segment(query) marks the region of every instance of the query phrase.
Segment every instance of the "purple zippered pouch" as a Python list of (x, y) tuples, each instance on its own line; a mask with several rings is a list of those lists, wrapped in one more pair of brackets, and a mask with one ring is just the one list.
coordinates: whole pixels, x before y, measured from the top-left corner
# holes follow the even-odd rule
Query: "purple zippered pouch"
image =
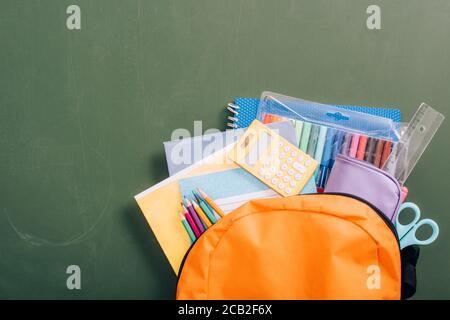
[(401, 189), (397, 180), (386, 172), (366, 162), (343, 155), (338, 155), (325, 188), (325, 192), (330, 192), (345, 193), (359, 197), (367, 201), (376, 207), (388, 218), (393, 222), (401, 204)]

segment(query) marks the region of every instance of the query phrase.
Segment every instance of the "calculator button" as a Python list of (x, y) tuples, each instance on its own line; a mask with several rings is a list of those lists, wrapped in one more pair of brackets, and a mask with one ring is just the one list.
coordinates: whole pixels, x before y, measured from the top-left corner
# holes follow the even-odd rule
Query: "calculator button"
[(296, 174), (295, 176), (295, 180), (299, 181), (302, 177), (302, 175), (300, 174)]
[(306, 169), (304, 166), (297, 162), (296, 161), (293, 165), (294, 169), (298, 170), (301, 173), (305, 173)]
[(294, 170), (293, 169), (289, 169), (288, 172), (289, 175), (293, 175), (294, 174)]
[(291, 146), (286, 146), (284, 149), (285, 152), (289, 152), (291, 148), (289, 147)]
[(262, 177), (266, 172), (267, 171), (263, 168), (260, 168), (262, 169), (259, 169), (259, 173)]
[(290, 194), (292, 190), (290, 189), (292, 188), (286, 187), (285, 190), (286, 193), (289, 194)]
[(263, 166), (266, 168), (267, 168), (271, 165), (270, 164), (269, 162), (265, 162)]
[(283, 181), (287, 183), (288, 181), (289, 183), (290, 178), (288, 176), (284, 176), (283, 179)]
[(305, 161), (305, 166), (308, 167), (311, 163), (312, 162), (311, 159), (309, 159)]
[(284, 172), (287, 168), (287, 165), (286, 164), (282, 164), (281, 167), (281, 168)]
[(296, 186), (296, 182), (295, 181), (291, 181), (290, 184), (291, 187), (295, 187)]
[(274, 178), (271, 180), (272, 184), (276, 185), (278, 183), (278, 179)]
[(292, 151), (291, 156), (294, 157), (295, 157), (297, 153), (294, 151)]
[(284, 189), (284, 184), (283, 183), (279, 183), (278, 186), (279, 189)]
[(273, 163), (274, 163), (275, 166), (278, 166), (280, 164), (280, 160), (278, 159), (274, 159)]
[(285, 153), (281, 152), (280, 155), (280, 159), (283, 159), (285, 157)]
[(284, 143), (283, 142), (279, 142), (279, 146), (282, 147), (284, 146)]
[(263, 176), (267, 179), (270, 179), (271, 178), (271, 174), (269, 173), (267, 173)]
[(274, 174), (275, 173), (277, 172), (277, 168), (273, 166), (270, 168), (270, 173)]
[(288, 157), (286, 161), (288, 164), (292, 163), (293, 159), (290, 157), (289, 158)]
[(279, 177), (282, 177), (283, 175), (282, 171), (279, 171), (275, 174)]
[(298, 158), (298, 162), (299, 160), (300, 162), (304, 160), (304, 158), (301, 154)]

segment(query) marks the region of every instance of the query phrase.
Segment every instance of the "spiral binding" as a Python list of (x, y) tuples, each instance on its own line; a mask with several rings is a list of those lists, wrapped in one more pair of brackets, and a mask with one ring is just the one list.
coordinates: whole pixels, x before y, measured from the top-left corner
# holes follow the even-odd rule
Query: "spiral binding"
[(237, 105), (232, 103), (228, 103), (227, 107), (226, 107), (228, 111), (232, 113), (232, 115), (228, 116), (227, 119), (233, 122), (229, 122), (228, 121), (227, 126), (234, 129), (238, 127), (238, 126), (237, 122), (239, 121), (238, 114), (239, 116), (239, 112), (238, 109), (241, 108)]

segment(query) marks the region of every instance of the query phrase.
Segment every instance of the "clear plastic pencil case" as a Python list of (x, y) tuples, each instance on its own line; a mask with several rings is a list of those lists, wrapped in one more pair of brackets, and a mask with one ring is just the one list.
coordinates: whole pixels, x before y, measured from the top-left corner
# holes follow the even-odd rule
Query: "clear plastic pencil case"
[(257, 119), (266, 124), (271, 122), (291, 120), (295, 128), (297, 142), (300, 149), (316, 159), (319, 164), (318, 169), (315, 173), (317, 187), (324, 188), (337, 155), (341, 154), (367, 162), (381, 169), (400, 137), (400, 125), (391, 119), (355, 111), (346, 110), (333, 106), (305, 100), (266, 91), (262, 93), (257, 115)]

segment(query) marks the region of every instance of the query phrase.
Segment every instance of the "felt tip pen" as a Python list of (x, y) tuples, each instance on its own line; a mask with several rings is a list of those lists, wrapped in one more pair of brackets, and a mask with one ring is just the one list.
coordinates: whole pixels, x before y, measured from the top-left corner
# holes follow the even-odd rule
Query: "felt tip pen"
[(364, 160), (365, 153), (368, 137), (364, 135), (361, 135), (359, 139), (358, 150), (357, 148), (356, 158), (360, 160)]
[(360, 136), (359, 134), (353, 134), (352, 137), (349, 152), (349, 157), (356, 158), (356, 155), (358, 147)]
[(383, 167), (386, 162), (386, 161), (390, 155), (391, 151), (392, 143), (391, 141), (386, 141), (383, 148), (382, 157), (380, 163), (380, 168), (384, 168)]
[(312, 124), (308, 122), (305, 122), (303, 125), (302, 133), (300, 142), (300, 146), (299, 149), (306, 153), (307, 151), (308, 145), (311, 129)]
[(306, 153), (312, 157), (314, 157), (319, 135), (320, 127), (321, 126), (312, 124), (307, 150), (307, 152)]
[(302, 135), (303, 122), (298, 120), (295, 120), (295, 129), (296, 145), (299, 146), (300, 146), (301, 135)]
[(349, 153), (350, 146), (351, 144), (352, 134), (347, 132), (347, 133), (344, 134), (344, 139), (342, 144), (340, 153), (344, 155), (348, 155)]
[(319, 180), (317, 184), (320, 187), (324, 187), (324, 181), (326, 181), (326, 177), (328, 173), (328, 169), (330, 165), (332, 150), (334, 140), (336, 132), (336, 129), (332, 128), (328, 128), (321, 162), (319, 170), (319, 175), (318, 173)]
[(376, 147), (377, 143), (377, 139), (373, 138), (369, 138), (367, 144), (364, 160), (370, 163), (373, 163), (374, 161)]
[[(322, 159), (323, 152), (328, 128), (325, 126), (320, 126), (319, 132), (314, 158), (319, 164), (321, 163)], [(318, 177), (320, 169), (320, 164), (319, 166), (315, 172), (315, 176), (316, 184), (318, 184)]]
[(330, 161), (329, 169), (331, 170), (334, 164), (336, 157), (339, 153), (343, 142), (345, 133), (342, 131), (337, 131), (333, 145), (332, 150)]
[(378, 140), (376, 147), (375, 152), (373, 163), (375, 166), (379, 168), (381, 163), (382, 154), (384, 147), (385, 141), (383, 140)]

